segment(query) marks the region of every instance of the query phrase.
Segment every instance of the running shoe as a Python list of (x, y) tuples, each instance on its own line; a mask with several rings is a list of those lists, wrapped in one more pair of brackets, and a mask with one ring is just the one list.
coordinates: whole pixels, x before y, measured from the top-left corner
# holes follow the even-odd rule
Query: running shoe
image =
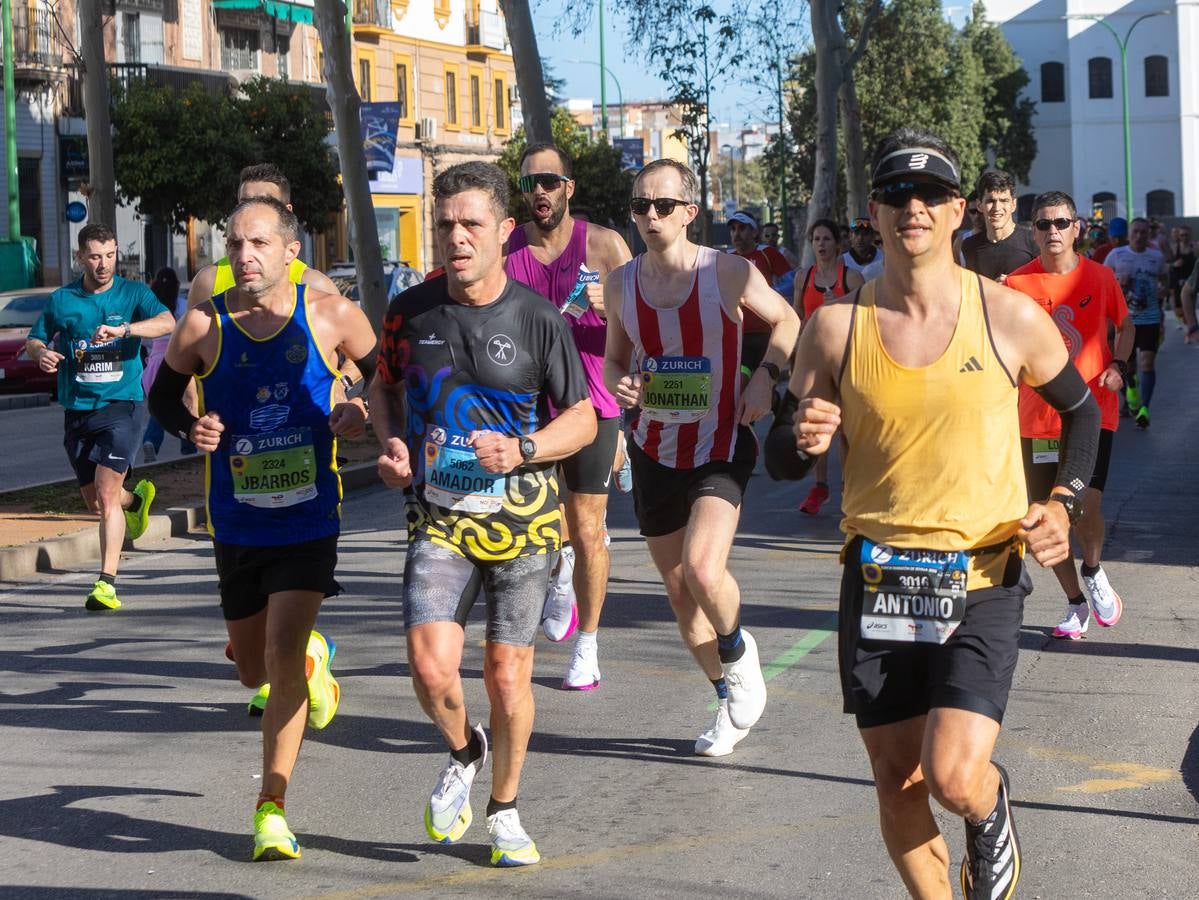
[(502, 810), (487, 818), (487, 827), (492, 840), (491, 862), (494, 867), (515, 867), (535, 864), (540, 861), (540, 856), (535, 844), (521, 825), (517, 809)]
[(597, 647), (594, 641), (590, 641), (585, 644), (581, 640), (576, 642), (567, 672), (562, 683), (562, 690), (587, 691), (598, 687), (600, 683), (600, 672), (598, 668), (598, 654)]
[(985, 821), (976, 825), (966, 822), (967, 851), (961, 865), (961, 887), (966, 900), (1008, 900), (1013, 897), (1020, 874), (1022, 861), (1018, 839), (1011, 811), (1009, 779), (1005, 769), (997, 763), (993, 763), (999, 774), (1000, 784), (996, 809)]
[(829, 499), (830, 493), (829, 489), (826, 485), (816, 484), (812, 488), (807, 496), (798, 509), (803, 513), (814, 516), (819, 513), (824, 503)]
[(270, 692), (270, 683), (264, 683), (257, 691), (250, 700), (247, 705), (247, 715), (251, 717), (261, 717), (264, 713), (267, 702)]
[(300, 858), (301, 853), (294, 834), (288, 829), (282, 810), (274, 802), (266, 801), (259, 806), (254, 817), (254, 831), (255, 843), (252, 861), (274, 861)]
[(308, 684), (309, 702), (308, 723), (310, 727), (319, 730), (327, 726), (337, 711), (340, 700), (340, 685), (332, 675), (330, 669), (331, 662), (336, 652), (336, 643), (314, 630), (310, 635), (307, 650), (306, 672)]
[(749, 729), (740, 729), (733, 725), (728, 715), (728, 699), (721, 699), (712, 723), (696, 740), (694, 750), (695, 755), (710, 757), (719, 757), (731, 754), (736, 745), (749, 734)]
[(1068, 603), (1066, 614), (1062, 621), (1056, 626), (1052, 634), (1054, 638), (1068, 638), (1072, 640), (1078, 640), (1086, 632), (1089, 625), (1089, 609), (1086, 602), (1080, 603)]
[(156, 462), (157, 451), (152, 442), (145, 442), (142, 447), (143, 464), (148, 464)]
[(478, 735), (482, 748), (482, 755), (476, 760), (465, 766), (451, 757), (446, 767), (442, 770), (425, 809), (424, 822), (428, 836), (438, 843), (454, 843), (462, 837), (471, 823), (473, 816), (469, 801), (469, 794), (474, 779), (487, 760), (488, 748), (486, 736), (481, 725), (475, 725), (472, 730)]
[(1145, 406), (1141, 406), (1138, 410), (1135, 416), (1135, 422), (1138, 428), (1145, 429), (1149, 427), (1150, 423), (1149, 409)]
[(1122, 616), (1122, 600), (1111, 586), (1103, 569), (1100, 567), (1092, 576), (1082, 575), (1081, 581), (1083, 591), (1093, 610), (1096, 621), (1103, 627), (1115, 626)]
[(1125, 400), (1130, 411), (1139, 409), (1142, 405), (1138, 387), (1134, 384), (1126, 387), (1124, 392)]
[(119, 609), (122, 605), (117, 597), (114, 586), (98, 579), (94, 584), (85, 601), (85, 609), (92, 611), (107, 611)]
[(552, 577), (543, 610), (542, 623), (543, 632), (550, 641), (557, 642), (565, 641), (575, 632), (578, 622), (578, 612), (573, 582), (574, 554), (572, 548), (563, 548), (558, 574)]
[(616, 484), (619, 491), (626, 494), (630, 493), (633, 488), (633, 483), (631, 469), (631, 460), (629, 455), (626, 450), (622, 464), (616, 474)]
[(734, 662), (721, 664), (723, 674), (728, 686), (728, 712), (730, 720), (736, 728), (751, 729), (761, 716), (766, 704), (767, 694), (764, 677), (761, 669), (756, 642), (750, 633), (742, 627), (741, 635), (745, 645), (745, 651), (741, 658)]
[(131, 540), (135, 540), (141, 537), (147, 528), (151, 505), (156, 495), (156, 489), (153, 483), (143, 479), (137, 483), (132, 493), (140, 499), (140, 503), (136, 512), (125, 511), (126, 537)]

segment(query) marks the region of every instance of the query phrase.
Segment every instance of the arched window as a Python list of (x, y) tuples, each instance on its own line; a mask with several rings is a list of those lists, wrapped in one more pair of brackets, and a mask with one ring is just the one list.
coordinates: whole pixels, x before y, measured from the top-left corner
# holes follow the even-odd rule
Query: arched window
[(1088, 60), (1088, 73), (1089, 95), (1090, 99), (1109, 99), (1113, 97), (1112, 65), (1111, 59), (1107, 57), (1094, 57)]
[(1104, 191), (1093, 194), (1092, 199), (1092, 217), (1108, 222), (1118, 214), (1116, 198), (1114, 193)]
[(1146, 194), (1146, 214), (1150, 217), (1173, 217), (1175, 213), (1175, 201), (1173, 192), (1165, 189), (1156, 189)]
[(1058, 102), (1064, 102), (1065, 98), (1064, 81), (1064, 65), (1059, 62), (1047, 62), (1042, 64), (1040, 68), (1041, 78), (1041, 102), (1045, 103)]
[(1169, 97), (1169, 69), (1167, 56), (1162, 55), (1151, 55), (1144, 58), (1145, 97)]

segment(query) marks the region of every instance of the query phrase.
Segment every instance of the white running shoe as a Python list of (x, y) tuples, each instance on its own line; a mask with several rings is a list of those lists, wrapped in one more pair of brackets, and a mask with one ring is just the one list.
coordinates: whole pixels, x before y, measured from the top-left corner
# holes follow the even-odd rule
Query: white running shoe
[(1122, 616), (1122, 600), (1111, 586), (1103, 569), (1100, 567), (1092, 576), (1082, 575), (1081, 584), (1083, 591), (1093, 610), (1096, 621), (1103, 627), (1115, 626)]
[(587, 691), (598, 687), (600, 683), (600, 672), (598, 667), (597, 648), (594, 640), (586, 641), (580, 640), (576, 641), (571, 660), (562, 685), (563, 690)]
[(735, 746), (749, 734), (749, 729), (739, 729), (734, 726), (728, 716), (728, 700), (721, 699), (712, 724), (696, 740), (694, 750), (695, 755), (710, 757), (719, 757), (731, 754)]
[(728, 712), (730, 720), (735, 727), (749, 729), (757, 722), (765, 708), (767, 697), (765, 681), (761, 669), (756, 642), (750, 633), (742, 627), (741, 636), (746, 646), (743, 656), (735, 662), (721, 664), (723, 674), (728, 686)]
[(540, 861), (540, 856), (535, 844), (521, 825), (517, 809), (504, 809), (487, 818), (487, 827), (492, 841), (491, 862), (494, 867), (512, 867), (536, 864)]
[(543, 608), (542, 625), (543, 632), (548, 639), (554, 642), (563, 642), (575, 632), (578, 622), (578, 615), (576, 599), (573, 583), (574, 553), (573, 548), (566, 547), (562, 551), (558, 574), (552, 578)]
[(440, 843), (454, 843), (462, 837), (471, 823), (473, 816), (469, 801), (469, 793), (476, 775), (486, 762), (488, 750), (487, 739), (481, 725), (475, 725), (472, 730), (479, 736), (483, 752), (480, 758), (465, 766), (451, 757), (447, 766), (443, 769), (427, 804), (424, 817), (426, 831), (431, 839)]
[(1078, 640), (1086, 632), (1089, 625), (1089, 608), (1086, 602), (1069, 604), (1065, 617), (1055, 628), (1052, 634), (1056, 638), (1068, 638), (1072, 640)]

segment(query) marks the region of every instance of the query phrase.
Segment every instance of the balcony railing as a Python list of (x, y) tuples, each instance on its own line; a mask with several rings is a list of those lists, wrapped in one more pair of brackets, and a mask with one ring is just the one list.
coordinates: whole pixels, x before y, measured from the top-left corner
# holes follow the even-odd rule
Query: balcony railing
[[(136, 81), (145, 81), (153, 85), (171, 88), (180, 94), (194, 84), (199, 84), (206, 93), (214, 96), (232, 91), (235, 87), (235, 81), (226, 73), (208, 70), (137, 63), (110, 64), (108, 68), (110, 78), (124, 89)], [(71, 68), (63, 113), (69, 116), (82, 116), (83, 110), (82, 73), (77, 69)]]
[(392, 29), (392, 10), (390, 0), (353, 0), (353, 14), (352, 19), (354, 25), (371, 26), (387, 30)]
[(32, 78), (40, 80), (50, 73), (62, 71), (70, 61), (50, 9), (42, 5), (31, 7), (22, 3), (13, 3), (13, 19), (14, 71), (17, 79)]

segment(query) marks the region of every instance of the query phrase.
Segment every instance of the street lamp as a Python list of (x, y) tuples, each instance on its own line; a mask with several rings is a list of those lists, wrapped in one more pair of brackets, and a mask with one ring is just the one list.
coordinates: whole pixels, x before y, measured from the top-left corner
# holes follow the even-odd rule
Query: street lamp
[(737, 180), (737, 171), (736, 164), (735, 149), (733, 145), (726, 143), (719, 146), (722, 151), (727, 149), (727, 154), (730, 161), (730, 168), (732, 177), (734, 206), (740, 208)]
[[(594, 61), (577, 59), (566, 59), (566, 63), (596, 65), (601, 68), (601, 86), (605, 80), (604, 74), (613, 81), (618, 93), (619, 116), (621, 137), (624, 138), (625, 118), (625, 112), (622, 89), (619, 81), (611, 70), (607, 67)], [(606, 137), (608, 132), (608, 124), (606, 110), (606, 101), (604, 93), (601, 87), (601, 124)]]
[(1122, 38), (1112, 25), (1101, 14), (1071, 14), (1062, 16), (1062, 20), (1086, 20), (1095, 22), (1108, 30), (1115, 40), (1120, 52), (1122, 96), (1122, 112), (1126, 205), (1126, 216), (1130, 221), (1133, 217), (1133, 199), (1129, 102), (1127, 55), (1127, 48), (1132, 32), (1138, 24), (1146, 19), (1170, 14), (1170, 10), (1161, 10), (1141, 15), (1133, 21)]

